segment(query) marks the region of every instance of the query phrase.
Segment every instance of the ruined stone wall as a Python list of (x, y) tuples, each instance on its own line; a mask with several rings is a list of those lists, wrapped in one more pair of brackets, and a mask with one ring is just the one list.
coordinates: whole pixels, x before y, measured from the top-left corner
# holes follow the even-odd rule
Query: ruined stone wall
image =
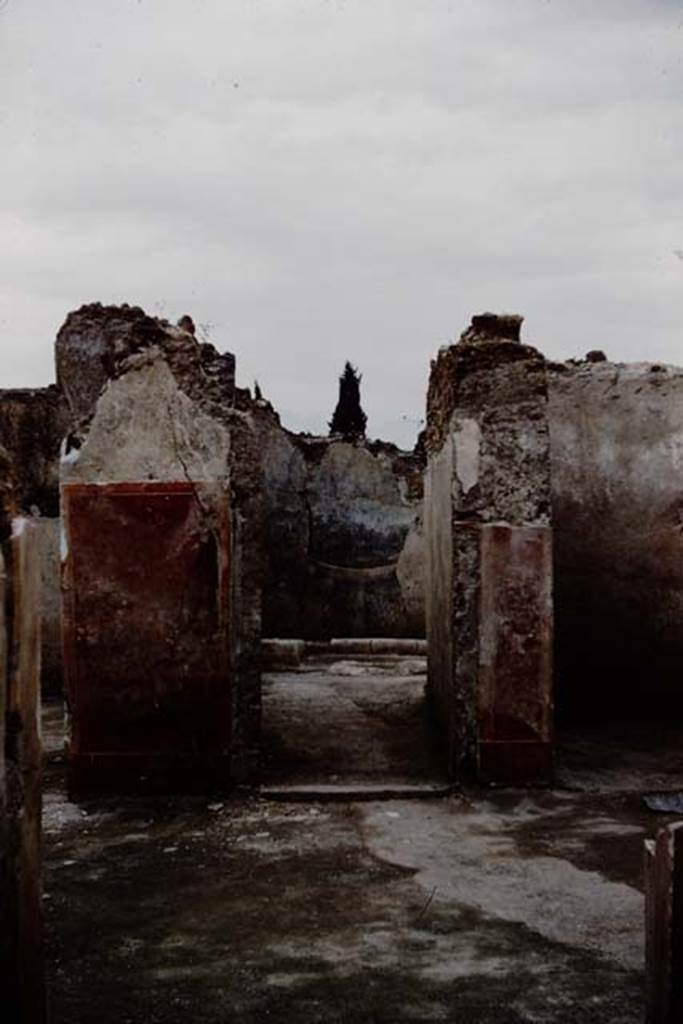
[(231, 353), (219, 354), (211, 344), (196, 342), (191, 345), (186, 344), (187, 335), (194, 336), (194, 326), (189, 316), (181, 318), (182, 329), (175, 340), (167, 321), (149, 316), (139, 307), (126, 304), (119, 306), (105, 306), (100, 303), (91, 303), (69, 313), (57, 336), (55, 351), (57, 387), (64, 399), (73, 423), (89, 417), (99, 396), (109, 380), (117, 375), (126, 360), (155, 346), (162, 348), (178, 376), (188, 383), (193, 379), (201, 381), (207, 392), (231, 403), (235, 387), (235, 358)]
[[(495, 510), (481, 506), (480, 480), (488, 472), (500, 517), (506, 521), (541, 522), (551, 508), (553, 528), (555, 667), (555, 700), (561, 717), (586, 719), (680, 711), (683, 704), (680, 677), (683, 646), (683, 370), (672, 366), (609, 363), (596, 352), (584, 361), (545, 365), (548, 398), (546, 414), (550, 440), (550, 495), (543, 493), (518, 465), (537, 445), (523, 432), (508, 430), (504, 446), (482, 447), (482, 419), (461, 413), (468, 399), (459, 382), (472, 374), (471, 358), (490, 376), (485, 387), (493, 386), (499, 354), (491, 342), (483, 350), (452, 345), (441, 352), (430, 386), (430, 415), (426, 439), (430, 455), (426, 486), (430, 506), (443, 506), (448, 462), (454, 461), (454, 514), (464, 521), (477, 520)], [(467, 655), (470, 614), (445, 586), (448, 560), (452, 559), (451, 586), (458, 573), (471, 576), (477, 556), (473, 551), (461, 566), (456, 551), (447, 554), (442, 512), (431, 511), (429, 564), (440, 567), (428, 589), (428, 602), (439, 608), (437, 624), (448, 620), (448, 601), (453, 603), (456, 645), (449, 647), (448, 633), (428, 625), (435, 702), (448, 710), (449, 694), (439, 692), (439, 680), (448, 679), (448, 665)], [(502, 401), (493, 418), (504, 417)]]
[(264, 591), (264, 635), (316, 639), (336, 637), (420, 637), (424, 635), (424, 608), (422, 508), (422, 462), (418, 456), (398, 450), (393, 445), (296, 435), (283, 429), (273, 416), (262, 419), (266, 540), (266, 579)]
[(34, 389), (0, 390), (0, 443), (11, 459), (15, 480), (17, 507), (24, 513), (52, 517), (59, 516), (59, 454), (61, 441), (68, 429), (70, 421), (68, 409), (58, 389), (53, 387)]
[[(334, 636), (422, 636), (425, 616), (425, 543), (423, 535), (420, 458), (383, 444), (355, 443), (288, 433), (271, 410), (235, 388), (234, 359), (134, 307), (89, 305), (69, 314), (57, 341), (57, 367), (60, 387), (0, 392), (0, 443), (11, 461), (17, 510), (35, 517), (42, 557), (43, 676), (46, 686), (59, 688), (61, 676), (58, 534), (58, 469), (60, 440), (91, 410), (107, 381), (127, 363), (160, 346), (180, 388), (219, 418), (225, 415), (242, 424), (243, 463), (263, 464), (266, 512), (264, 634), (322, 640)], [(683, 371), (669, 367), (588, 362), (548, 366), (549, 418), (551, 438), (558, 694), (560, 710), (638, 705), (644, 691), (669, 699), (676, 693), (683, 621), (681, 587), (681, 436), (683, 416)], [(457, 511), (462, 520), (492, 516), (496, 509), (474, 508), (475, 480), (484, 475), (505, 499), (506, 516), (525, 520), (525, 478), (516, 471), (515, 453), (529, 441), (501, 425), (501, 445), (481, 445), (481, 424), (469, 414), (452, 423), (453, 409), (467, 398), (455, 382), (471, 375), (468, 360), (477, 359), (475, 379), (491, 384), (500, 352), (514, 343), (516, 356), (523, 361), (530, 353), (513, 336), (520, 325), (495, 326), (508, 335), (481, 347), (451, 346), (444, 350), (430, 385), (427, 445), (455, 475)], [(442, 563), (441, 584), (428, 592), (429, 602), (452, 601), (445, 567), (455, 556), (432, 521), (433, 558)], [(446, 470), (433, 458), (426, 482), (430, 506), (446, 501)], [(453, 658), (443, 635), (431, 635), (433, 664)], [(234, 528), (250, 534), (249, 517), (237, 510)], [(249, 503), (254, 482), (244, 473), (241, 485)], [(244, 556), (254, 560), (254, 546), (246, 543)]]
[[(267, 403), (255, 402), (235, 385), (235, 360), (231, 354), (218, 355), (213, 346), (195, 341), (189, 317), (181, 331), (135, 307), (92, 303), (68, 314), (55, 342), (58, 387), (0, 394), (0, 434), (18, 471), (18, 504), (23, 511), (38, 513), (42, 572), (43, 687), (48, 691), (62, 688), (58, 495), (60, 441), (89, 419), (104, 388), (129, 363), (158, 348), (185, 392), (220, 416), (227, 415), (253, 425), (260, 442), (248, 459), (263, 465), (266, 511), (264, 627), (268, 635), (321, 639), (337, 636), (375, 636), (420, 637), (424, 635), (424, 545), (422, 525), (422, 458), (380, 442), (348, 442), (288, 433)], [(250, 530), (238, 513), (237, 529)]]
[(549, 416), (551, 440), (555, 578), (557, 692), (560, 711), (583, 717), (656, 713), (682, 704), (681, 669), (683, 662), (683, 369), (649, 364), (615, 364), (604, 361), (554, 366), (549, 373)]
[(43, 639), (42, 671), (45, 689), (60, 690), (62, 683), (61, 624), (58, 547), (59, 525), (59, 461), (60, 445), (71, 424), (68, 407), (58, 388), (52, 386), (47, 388), (6, 390), (0, 392), (0, 444), (6, 453), (12, 468), (13, 482), (13, 499), (17, 511), (33, 519), (41, 554), (41, 628)]
[(446, 738), (451, 772), (474, 771), (481, 782), (548, 781), (551, 773), (552, 681), (551, 654), (552, 636), (550, 494), (550, 471), (545, 360), (536, 350), (519, 342), (520, 317), (477, 316), (457, 344), (443, 348), (432, 365), (428, 395), (426, 443), (428, 458), (426, 497), (429, 672), (429, 692)]
[[(70, 751), (71, 782), (75, 787), (147, 788), (179, 790), (218, 788), (252, 779), (256, 768), (260, 699), (259, 658), (261, 579), (261, 481), (259, 452), (250, 416), (232, 405), (231, 385), (219, 366), (207, 368), (205, 352), (189, 330), (155, 320), (142, 326), (134, 310), (127, 346), (119, 352), (92, 415), (71, 432), (61, 465), (65, 547), (65, 654), (72, 727)], [(97, 320), (105, 337), (112, 322), (117, 336), (127, 310), (86, 307), (88, 320)]]

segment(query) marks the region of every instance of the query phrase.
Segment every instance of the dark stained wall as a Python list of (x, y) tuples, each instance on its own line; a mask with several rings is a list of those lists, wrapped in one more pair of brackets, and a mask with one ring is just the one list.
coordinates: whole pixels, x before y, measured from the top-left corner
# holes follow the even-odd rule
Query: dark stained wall
[(266, 576), (264, 588), (264, 635), (321, 639), (336, 637), (424, 637), (424, 611), (422, 509), (422, 459), (381, 442), (355, 442), (290, 434), (272, 419), (262, 426), (266, 536)]
[(683, 709), (683, 370), (668, 365), (588, 363), (552, 367), (548, 375), (552, 471), (555, 578), (557, 698), (560, 712), (573, 717), (638, 715)]
[(10, 457), (15, 481), (17, 506), (25, 513), (39, 513), (44, 516), (55, 516), (59, 514), (58, 472), (60, 446), (70, 421), (66, 405), (55, 385), (47, 388), (0, 390), (0, 444)]

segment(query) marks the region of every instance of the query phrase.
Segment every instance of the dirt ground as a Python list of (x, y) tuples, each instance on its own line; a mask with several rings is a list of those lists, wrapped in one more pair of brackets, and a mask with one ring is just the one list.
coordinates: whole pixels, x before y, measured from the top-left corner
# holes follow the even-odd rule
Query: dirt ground
[[(53, 702), (43, 711), (47, 758), (44, 801), (45, 891), (52, 1024), (211, 1024), (271, 1022), (306, 1024), (448, 1021), (463, 1024), (504, 1024), (572, 1022), (628, 1024), (642, 1021), (643, 911), (641, 872), (643, 839), (668, 819), (645, 810), (642, 793), (683, 786), (683, 728), (670, 725), (613, 726), (608, 733), (574, 733), (560, 743), (557, 788), (538, 791), (466, 791), (437, 799), (424, 791), (421, 799), (373, 799), (368, 785), (438, 785), (438, 748), (426, 728), (419, 666), (384, 661), (380, 665), (361, 660), (307, 667), (296, 679), (273, 673), (265, 683), (268, 785), (310, 787), (295, 803), (252, 795), (213, 801), (185, 799), (69, 801), (64, 788), (61, 707)], [(346, 799), (345, 791), (364, 785), (363, 800)], [(322, 784), (327, 800), (312, 798)]]

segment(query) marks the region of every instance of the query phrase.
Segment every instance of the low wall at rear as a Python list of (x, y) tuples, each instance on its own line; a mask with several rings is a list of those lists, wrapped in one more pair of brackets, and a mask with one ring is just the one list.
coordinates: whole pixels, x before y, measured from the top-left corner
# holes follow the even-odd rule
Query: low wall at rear
[(290, 434), (272, 418), (261, 425), (264, 467), (264, 492), (266, 535), (266, 579), (264, 589), (264, 636), (318, 640), (334, 637), (424, 637), (424, 545), (422, 523), (422, 458), (381, 442), (347, 442), (340, 439)]

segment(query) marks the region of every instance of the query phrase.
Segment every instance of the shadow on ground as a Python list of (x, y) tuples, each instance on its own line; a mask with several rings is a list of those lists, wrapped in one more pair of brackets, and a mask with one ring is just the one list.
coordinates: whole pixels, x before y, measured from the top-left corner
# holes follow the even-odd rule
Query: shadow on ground
[[(64, 793), (60, 708), (46, 708), (45, 881), (52, 1024), (211, 1024), (273, 1022), (300, 1024), (385, 1024), (432, 1021), (466, 1024), (565, 1024), (569, 1022), (628, 1024), (642, 1021), (642, 900), (640, 869), (643, 838), (666, 819), (643, 810), (641, 795), (654, 781), (683, 789), (680, 732), (669, 730), (667, 747), (657, 759), (644, 740), (622, 751), (625, 768), (620, 778), (617, 757), (610, 753), (601, 771), (603, 737), (571, 737), (560, 752), (562, 787), (551, 791), (469, 792), (439, 800), (344, 803), (279, 803), (254, 797), (212, 802), (193, 800), (93, 800), (75, 805)], [(382, 730), (394, 720), (414, 722), (417, 697), (402, 708), (380, 707), (367, 691), (355, 704), (351, 688), (344, 692), (361, 716), (347, 708), (354, 731), (371, 722), (380, 731), (374, 773), (387, 772), (392, 746)], [(346, 745), (339, 719), (330, 748), (344, 753), (371, 740), (372, 730)], [(358, 677), (341, 672), (344, 684)], [(336, 725), (330, 716), (317, 727)]]

